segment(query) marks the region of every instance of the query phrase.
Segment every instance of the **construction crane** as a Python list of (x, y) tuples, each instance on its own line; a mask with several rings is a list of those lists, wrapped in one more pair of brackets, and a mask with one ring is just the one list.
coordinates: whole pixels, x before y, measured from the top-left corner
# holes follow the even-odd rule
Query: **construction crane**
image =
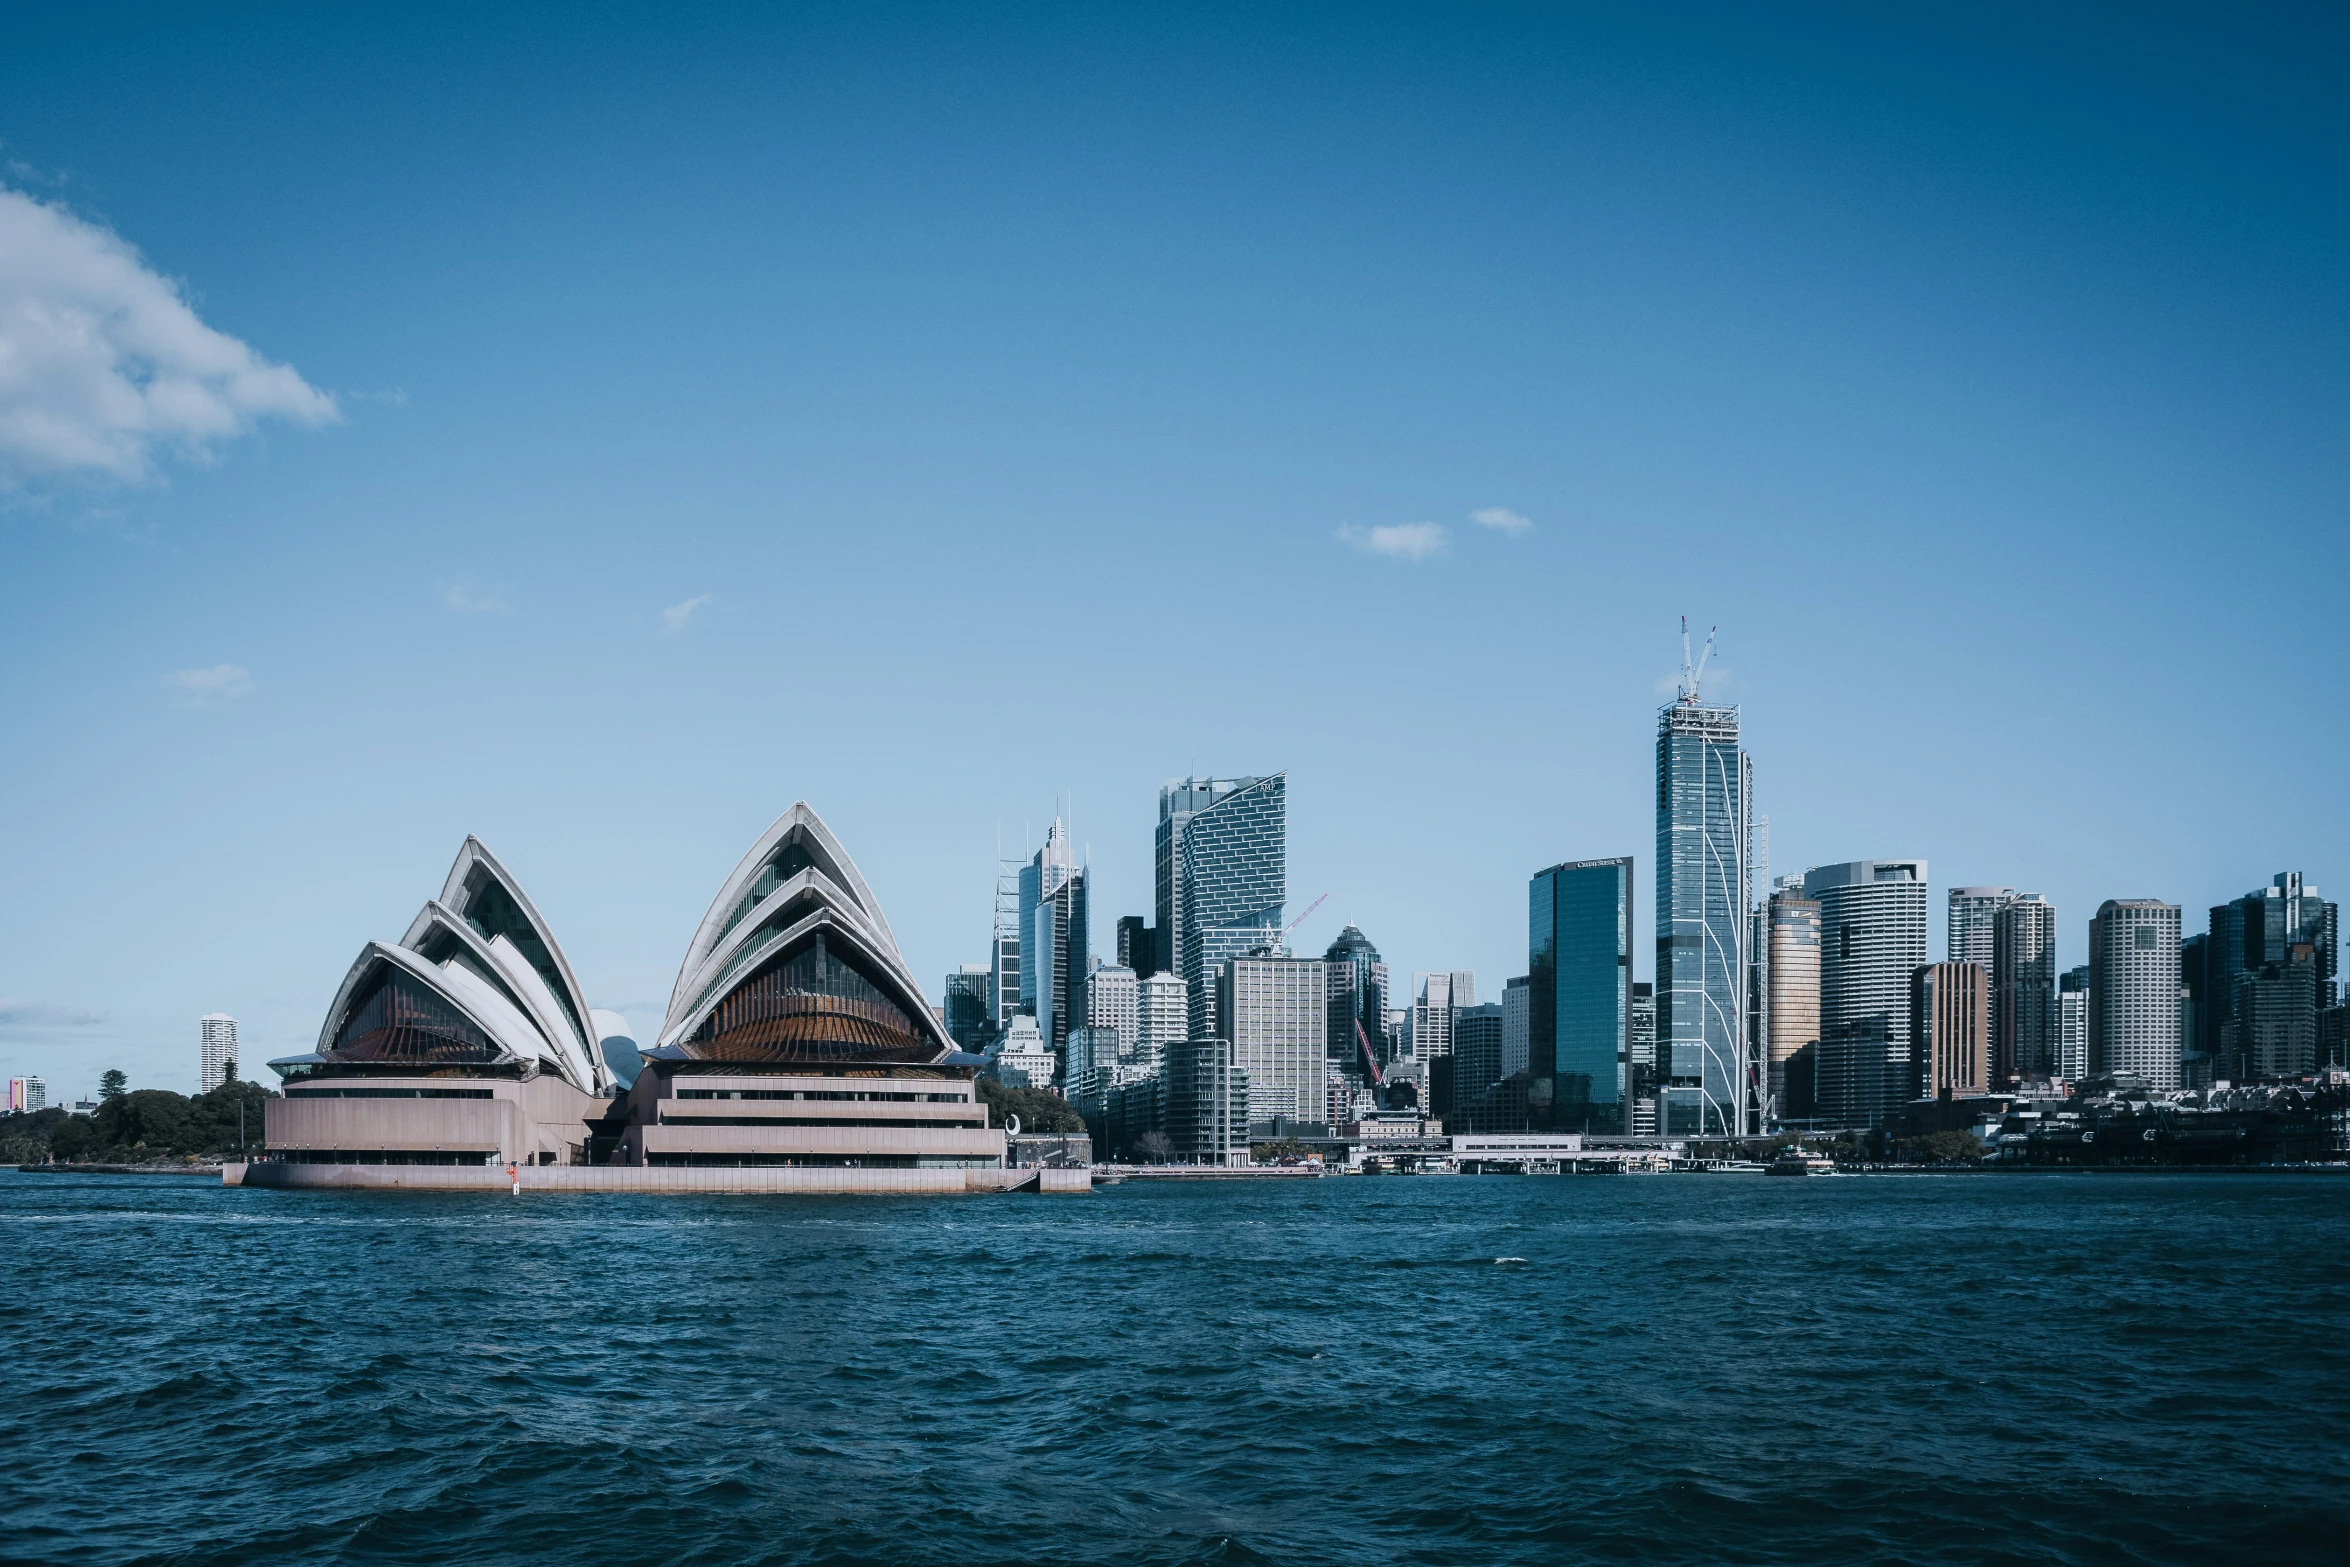
[(1703, 650), (1693, 668), (1691, 664), (1688, 622), (1685, 614), (1681, 619), (1683, 658), (1681, 674), (1681, 699), (1684, 704), (1693, 706), (1697, 704), (1700, 684), (1705, 665), (1710, 659), (1718, 626), (1710, 628)]
[(1318, 909), (1327, 899), (1330, 894), (1326, 892), (1318, 897), (1295, 919), (1282, 929), (1278, 936), (1269, 944), (1272, 950), (1277, 952), (1284, 946), (1289, 935)]

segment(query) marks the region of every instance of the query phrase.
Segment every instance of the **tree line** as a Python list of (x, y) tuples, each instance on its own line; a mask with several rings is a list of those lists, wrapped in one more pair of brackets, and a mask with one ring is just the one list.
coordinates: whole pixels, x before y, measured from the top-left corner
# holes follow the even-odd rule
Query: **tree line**
[(0, 1116), (0, 1165), (17, 1166), (40, 1163), (144, 1163), (237, 1157), (240, 1146), (240, 1109), (244, 1147), (258, 1150), (263, 1137), (264, 1105), (277, 1095), (257, 1084), (232, 1078), (216, 1089), (192, 1097), (165, 1090), (130, 1090), (122, 1072), (110, 1070), (101, 1079), (99, 1108), (86, 1116), (55, 1107)]

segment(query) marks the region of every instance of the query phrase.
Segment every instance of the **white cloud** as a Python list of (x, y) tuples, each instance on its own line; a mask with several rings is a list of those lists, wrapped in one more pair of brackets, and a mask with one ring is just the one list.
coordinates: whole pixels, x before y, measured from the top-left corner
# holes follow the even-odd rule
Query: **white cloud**
[(444, 607), (457, 613), (476, 614), (501, 611), (509, 608), (496, 591), (484, 589), (477, 579), (468, 576), (459, 578), (444, 587), (442, 598)]
[(134, 249), (116, 235), (17, 191), (0, 188), (0, 490), (40, 476), (92, 475), (132, 482), (148, 478), (159, 452), (204, 461), (216, 443), (247, 432), (265, 417), (316, 426), (339, 418), (335, 402), (289, 367), (268, 362), (242, 342), (203, 324), (172, 283), (146, 266)]
[(105, 1022), (104, 1015), (80, 1009), (0, 998), (0, 1027), (15, 1029), (85, 1029), (99, 1026)]
[(662, 609), (663, 634), (673, 635), (683, 631), (700, 608), (711, 601), (711, 595), (703, 594)]
[(225, 705), (246, 695), (253, 688), (249, 671), (240, 666), (225, 663), (203, 669), (178, 670), (165, 677), (165, 684), (178, 692), (179, 705), (190, 707), (216, 707)]
[(1514, 536), (1521, 535), (1532, 530), (1534, 525), (1530, 519), (1507, 508), (1493, 507), (1476, 510), (1469, 514), (1471, 520), (1481, 526)]
[(1422, 522), (1374, 526), (1366, 529), (1350, 525), (1339, 529), (1337, 535), (1343, 541), (1366, 552), (1401, 559), (1417, 560), (1441, 552), (1447, 544), (1447, 530), (1438, 524)]

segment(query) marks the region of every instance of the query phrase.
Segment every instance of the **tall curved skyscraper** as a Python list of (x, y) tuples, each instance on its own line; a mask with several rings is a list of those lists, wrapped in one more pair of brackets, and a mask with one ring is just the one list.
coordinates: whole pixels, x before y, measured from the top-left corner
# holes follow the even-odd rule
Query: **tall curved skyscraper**
[(1657, 1075), (1660, 1130), (1668, 1135), (1747, 1135), (1757, 1130), (1760, 1088), (1746, 1027), (1750, 913), (1750, 838), (1752, 790), (1750, 759), (1741, 747), (1739, 709), (1700, 704), (1693, 679), (1659, 715), (1657, 750), (1656, 963)]

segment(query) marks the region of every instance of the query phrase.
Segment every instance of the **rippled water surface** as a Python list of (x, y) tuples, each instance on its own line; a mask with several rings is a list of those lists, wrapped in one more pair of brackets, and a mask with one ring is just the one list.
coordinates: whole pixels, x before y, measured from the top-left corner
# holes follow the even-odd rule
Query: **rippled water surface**
[(2350, 1178), (2325, 1176), (1399, 1178), (1110, 1188), (1090, 1198), (804, 1199), (287, 1193), (170, 1180), (2, 1176), (4, 1560), (57, 1562), (972, 1563), (2344, 1561), (2350, 1536)]

